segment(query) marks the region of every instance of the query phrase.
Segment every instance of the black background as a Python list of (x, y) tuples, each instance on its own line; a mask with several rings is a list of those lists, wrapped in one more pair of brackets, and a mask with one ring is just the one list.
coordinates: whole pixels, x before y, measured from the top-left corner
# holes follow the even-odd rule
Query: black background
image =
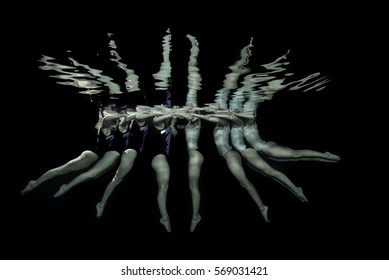
[[(368, 259), (385, 258), (386, 248), (384, 224), (380, 217), (384, 204), (370, 202), (380, 189), (368, 169), (364, 136), (370, 132), (366, 129), (364, 89), (355, 85), (362, 76), (358, 69), (365, 61), (357, 52), (359, 27), (342, 18), (341, 24), (334, 24), (335, 16), (320, 17), (314, 13), (295, 14), (253, 9), (249, 7), (224, 10), (188, 6), (174, 9), (125, 5), (98, 6), (85, 2), (77, 5), (43, 4), (34, 8), (28, 17), (16, 10), (5, 45), (11, 49), (3, 54), (10, 63), (8, 86), (3, 92), (5, 113), (2, 131), (3, 199), (2, 238), (6, 245), (0, 252), (1, 259)], [(170, 158), (171, 176), (168, 203), (173, 232), (168, 235), (160, 224), (156, 199), (157, 185), (149, 163), (138, 158), (135, 167), (113, 194), (102, 218), (95, 219), (95, 206), (113, 175), (113, 171), (75, 188), (61, 198), (51, 198), (65, 178), (54, 179), (24, 197), (19, 194), (31, 179), (36, 179), (47, 170), (76, 157), (95, 142), (96, 106), (74, 88), (56, 84), (49, 72), (38, 69), (40, 55), (49, 55), (66, 64), (67, 49), (78, 62), (106, 71), (120, 84), (123, 76), (107, 58), (108, 32), (112, 32), (123, 61), (138, 74), (143, 88), (152, 88), (152, 74), (157, 72), (162, 58), (162, 39), (168, 27), (172, 32), (173, 104), (182, 105), (186, 92), (186, 78), (190, 44), (184, 35), (191, 34), (200, 42), (199, 65), (203, 87), (199, 95), (200, 102), (211, 102), (216, 90), (220, 89), (228, 67), (238, 59), (240, 51), (254, 36), (254, 47), (249, 66), (254, 73), (261, 63), (269, 63), (290, 49), (291, 70), (301, 77), (318, 71), (332, 79), (325, 90), (317, 92), (281, 92), (261, 107), (260, 125), (264, 138), (292, 148), (306, 148), (338, 154), (343, 159), (337, 164), (313, 162), (271, 163), (282, 171), (298, 186), (302, 187), (310, 202), (304, 205), (288, 191), (273, 181), (247, 169), (247, 174), (268, 206), (270, 223), (265, 225), (255, 204), (228, 171), (223, 161), (217, 154), (209, 130), (205, 130), (201, 139), (201, 148), (205, 158), (200, 183), (202, 220), (194, 233), (189, 233), (191, 214), (190, 195), (186, 179), (187, 157), (182, 135), (174, 139)]]

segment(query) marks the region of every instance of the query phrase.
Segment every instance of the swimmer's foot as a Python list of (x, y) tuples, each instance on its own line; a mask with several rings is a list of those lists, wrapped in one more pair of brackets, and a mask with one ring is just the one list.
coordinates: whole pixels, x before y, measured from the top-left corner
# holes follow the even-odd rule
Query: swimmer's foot
[(60, 188), (54, 195), (53, 197), (56, 198), (60, 196), (61, 196), (68, 191), (67, 186), (67, 184), (63, 184)]
[(268, 209), (270, 209), (266, 206), (263, 207), (265, 208), (259, 211), (261, 211), (261, 215), (262, 215), (266, 223), (270, 222), (268, 218)]
[(336, 155), (329, 152), (325, 152), (326, 155), (328, 159), (334, 162), (336, 162), (340, 160), (340, 157)]
[(100, 201), (96, 206), (96, 208), (97, 212), (96, 217), (99, 218), (102, 216), (104, 209), (105, 205), (103, 205)]
[(163, 216), (160, 220), (160, 222), (165, 228), (167, 232), (171, 232), (171, 227), (169, 218), (163, 218)]
[(31, 191), (36, 187), (35, 182), (37, 181), (33, 180), (30, 180), (28, 184), (20, 193), (21, 194), (25, 194)]
[(197, 218), (192, 218), (191, 224), (190, 227), (190, 232), (194, 232), (195, 229), (197, 225), (201, 220), (201, 216), (199, 214)]
[(302, 189), (301, 187), (297, 187), (298, 190), (294, 193), (297, 197), (298, 198), (303, 202), (308, 202), (308, 200), (304, 194)]

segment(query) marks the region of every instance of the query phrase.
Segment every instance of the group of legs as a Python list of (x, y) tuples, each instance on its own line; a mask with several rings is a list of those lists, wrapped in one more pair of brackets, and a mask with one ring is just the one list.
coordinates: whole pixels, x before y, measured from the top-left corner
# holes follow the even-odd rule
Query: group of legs
[[(242, 159), (252, 168), (266, 176), (271, 178), (285, 187), (294, 194), (297, 198), (303, 202), (309, 202), (304, 194), (302, 188), (297, 186), (282, 172), (274, 168), (263, 159), (260, 155), (264, 155), (273, 160), (289, 161), (301, 160), (308, 161), (338, 162), (340, 157), (328, 152), (323, 153), (316, 151), (306, 149), (302, 150), (296, 150), (276, 144), (275, 142), (266, 142), (261, 140), (255, 121), (248, 120), (245, 127), (241, 124), (245, 123), (236, 117), (213, 115), (205, 116), (195, 115), (216, 124), (214, 131), (214, 141), (218, 150), (220, 155), (225, 159), (227, 166), (231, 173), (247, 191), (258, 207), (265, 221), (268, 222), (268, 208), (263, 202), (254, 186), (247, 177), (243, 166)], [(246, 141), (251, 147), (246, 146)], [(230, 144), (231, 139), (232, 147)]]
[[(233, 142), (234, 149), (230, 145), (231, 126), (229, 121), (221, 118), (192, 114), (198, 118), (188, 120), (185, 131), (189, 159), (188, 164), (188, 181), (191, 194), (193, 211), (190, 231), (193, 232), (201, 219), (199, 212), (200, 204), (199, 180), (204, 157), (198, 149), (198, 142), (201, 125), (200, 118), (216, 123), (214, 130), (214, 141), (219, 152), (231, 173), (246, 190), (258, 207), (265, 221), (268, 222), (268, 208), (263, 202), (255, 187), (247, 177), (243, 164), (242, 159), (253, 168), (284, 186), (303, 202), (308, 201), (300, 187), (295, 186), (291, 180), (283, 173), (270, 166), (262, 157), (264, 155), (274, 160), (307, 160), (329, 162), (337, 162), (341, 158), (328, 152), (323, 153), (311, 150), (296, 150), (278, 145), (273, 142), (266, 142), (260, 139), (257, 127), (248, 121), (241, 133), (241, 138), (246, 140), (251, 146), (240, 148)], [(121, 152), (114, 150), (108, 150), (101, 156), (90, 150), (83, 151), (81, 155), (61, 166), (49, 170), (36, 180), (31, 180), (20, 193), (24, 194), (34, 189), (52, 178), (74, 172), (83, 171), (68, 183), (61, 186), (53, 197), (59, 197), (74, 187), (86, 181), (97, 178), (115, 166), (119, 162), (115, 174), (105, 190), (101, 200), (96, 205), (97, 217), (101, 217), (108, 200), (114, 190), (131, 170), (140, 150), (128, 147)], [(167, 207), (167, 195), (170, 178), (170, 167), (167, 157), (169, 153), (170, 135), (168, 127), (159, 128), (148, 125), (155, 132), (149, 145), (154, 141), (158, 145), (152, 145), (157, 148), (152, 152), (151, 165), (155, 173), (158, 187), (157, 201), (161, 216), (160, 222), (169, 233), (171, 228)], [(140, 132), (140, 127), (136, 127)]]
[(196, 114), (194, 115), (198, 117), (206, 120), (216, 125), (215, 126), (213, 132), (214, 141), (216, 145), (219, 154), (225, 161), (228, 168), (231, 173), (237, 180), (240, 184), (248, 193), (251, 197), (259, 209), (262, 216), (267, 223), (268, 221), (268, 207), (264, 204), (255, 187), (250, 181), (247, 176), (244, 168), (242, 162), (242, 158), (240, 154), (231, 147), (230, 142), (230, 125), (228, 121), (222, 118), (206, 116)]
[(62, 185), (54, 195), (54, 197), (59, 197), (63, 195), (71, 189), (80, 184), (90, 180), (96, 179), (115, 166), (120, 157), (120, 162), (113, 178), (107, 186), (100, 202), (97, 203), (96, 208), (97, 212), (96, 217), (101, 217), (109, 197), (117, 185), (121, 183), (125, 176), (129, 173), (133, 166), (138, 153), (135, 149), (129, 148), (120, 153), (118, 151), (112, 150), (106, 151), (100, 158), (95, 152), (88, 150), (82, 152), (80, 156), (58, 167), (49, 170), (42, 175), (36, 180), (31, 180), (25, 188), (21, 191), (21, 195), (29, 192), (46, 182), (55, 177), (72, 173), (83, 171), (68, 183)]
[(244, 138), (251, 147), (248, 147), (241, 152), (249, 165), (266, 176), (270, 177), (288, 189), (302, 201), (307, 202), (308, 200), (303, 193), (302, 188), (297, 186), (283, 173), (277, 170), (267, 163), (261, 156), (265, 156), (272, 160), (281, 161), (318, 161), (334, 163), (339, 161), (340, 157), (329, 152), (323, 152), (325, 153), (307, 149), (296, 150), (291, 148), (279, 145), (277, 143), (270, 141), (265, 141), (261, 139), (258, 128), (254, 120), (246, 120), (243, 131)]
[[(74, 187), (84, 182), (97, 178), (115, 166), (119, 160), (119, 164), (113, 177), (107, 186), (101, 199), (96, 206), (97, 218), (101, 217), (108, 200), (115, 188), (122, 182), (125, 177), (131, 170), (138, 155), (137, 149), (127, 148), (121, 152), (114, 150), (107, 150), (100, 158), (96, 152), (89, 150), (82, 152), (80, 156), (58, 167), (49, 170), (42, 175), (36, 180), (31, 180), (25, 188), (20, 193), (25, 194), (33, 190), (44, 183), (55, 177), (68, 174), (83, 171), (68, 183), (62, 185), (53, 197), (60, 197)], [(169, 233), (171, 231), (169, 217), (166, 208), (166, 199), (170, 175), (169, 165), (165, 154), (161, 153), (157, 153), (151, 160), (151, 165), (155, 172), (159, 189), (158, 191), (157, 200), (161, 215), (160, 221)]]
[(287, 188), (289, 190), (299, 199), (303, 202), (308, 202), (308, 200), (305, 196), (301, 187), (297, 187), (285, 174), (273, 167), (263, 159), (261, 155), (265, 156), (273, 160), (280, 161), (298, 161), (296, 160), (310, 161), (337, 162), (340, 158), (328, 152), (324, 153), (305, 149), (303, 150), (296, 150), (276, 144), (275, 142), (265, 142), (260, 151), (251, 148), (247, 148), (241, 153), (248, 165), (266, 176), (271, 178)]
[[(170, 124), (174, 137), (177, 133), (178, 135), (177, 128), (185, 128), (185, 140), (188, 153), (188, 163), (187, 167), (188, 175), (188, 183), (191, 195), (192, 209), (192, 217), (190, 227), (190, 232), (194, 231), (197, 225), (201, 221), (201, 217), (199, 213), (201, 196), (199, 188), (199, 181), (201, 173), (201, 170), (204, 160), (203, 154), (199, 151), (199, 140), (201, 129), (201, 122), (199, 118), (195, 118), (187, 111), (180, 111), (180, 109), (174, 107), (173, 110), (178, 109), (172, 115)], [(191, 104), (189, 107), (193, 110), (194, 109)]]

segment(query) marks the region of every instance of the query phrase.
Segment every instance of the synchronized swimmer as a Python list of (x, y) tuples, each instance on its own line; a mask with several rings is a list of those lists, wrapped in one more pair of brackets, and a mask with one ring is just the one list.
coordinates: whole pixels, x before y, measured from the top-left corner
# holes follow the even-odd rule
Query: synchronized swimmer
[[(115, 174), (107, 186), (101, 199), (96, 205), (96, 218), (101, 217), (112, 193), (134, 166), (137, 157), (141, 156), (150, 162), (156, 176), (158, 187), (157, 202), (161, 217), (160, 222), (168, 233), (172, 231), (167, 206), (167, 196), (170, 179), (170, 170), (169, 159), (171, 139), (178, 134), (177, 126), (184, 127), (186, 144), (188, 155), (188, 180), (192, 201), (192, 218), (189, 231), (193, 232), (201, 220), (200, 211), (201, 195), (198, 184), (203, 163), (207, 158), (201, 151), (199, 144), (203, 123), (207, 122), (213, 125), (213, 142), (220, 156), (233, 176), (248, 193), (257, 206), (264, 221), (269, 222), (268, 213), (269, 207), (265, 205), (253, 183), (248, 178), (245, 171), (245, 165), (274, 180), (283, 186), (302, 202), (309, 202), (302, 188), (297, 186), (282, 172), (271, 166), (264, 158), (279, 161), (317, 161), (335, 163), (339, 161), (340, 157), (329, 152), (321, 152), (307, 149), (297, 150), (279, 145), (272, 141), (263, 140), (257, 123), (259, 103), (271, 100), (275, 93), (297, 83), (288, 89), (295, 90), (304, 87), (320, 90), (327, 79), (317, 78), (317, 73), (288, 84), (283, 84), (284, 79), (276, 79), (273, 74), (285, 71), (285, 55), (270, 63), (262, 65), (268, 72), (245, 75), (241, 88), (236, 87), (239, 77), (251, 71), (246, 66), (251, 53), (252, 42), (242, 49), (240, 59), (229, 68), (233, 71), (227, 75), (222, 88), (215, 95), (214, 103), (208, 103), (199, 107), (197, 103), (197, 92), (201, 90), (201, 77), (196, 63), (199, 50), (197, 38), (187, 35), (191, 45), (188, 67), (188, 89), (185, 106), (172, 106), (170, 87), (171, 66), (169, 58), (171, 33), (168, 29), (163, 41), (163, 61), (159, 72), (152, 75), (156, 79), (155, 88), (165, 100), (159, 105), (119, 104), (112, 101), (99, 104), (99, 119), (96, 125), (96, 144), (94, 148), (85, 150), (77, 157), (58, 167), (49, 170), (35, 180), (31, 180), (20, 194), (26, 194), (55, 177), (76, 172), (80, 173), (69, 182), (61, 186), (53, 197), (60, 197), (76, 186), (86, 181), (95, 179), (116, 166)], [(118, 85), (99, 71), (70, 58), (74, 67), (54, 63), (50, 57), (43, 57), (42, 62), (46, 63), (42, 70), (54, 70), (68, 75), (60, 75), (59, 79), (65, 77), (73, 81), (60, 83), (87, 89), (82, 94), (103, 94), (98, 85), (103, 85), (109, 88), (111, 94), (122, 94)], [(116, 51), (116, 44), (112, 39), (109, 45), (111, 49), (112, 60), (127, 74), (125, 86), (127, 93), (139, 92), (138, 77), (133, 70), (127, 68)], [(96, 78), (96, 81), (81, 79), (76, 72), (71, 71), (80, 66), (88, 72), (83, 78)]]

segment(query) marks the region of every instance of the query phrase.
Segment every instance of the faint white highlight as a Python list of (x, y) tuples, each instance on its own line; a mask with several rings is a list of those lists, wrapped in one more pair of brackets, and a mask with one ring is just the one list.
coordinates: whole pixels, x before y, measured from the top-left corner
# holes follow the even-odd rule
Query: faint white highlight
[(170, 84), (169, 79), (170, 81), (172, 67), (171, 66), (170, 58), (171, 44), (171, 38), (170, 29), (166, 29), (168, 30), (165, 32), (169, 34), (165, 35), (162, 41), (163, 53), (163, 60), (161, 64), (159, 72), (153, 74), (154, 79), (156, 80), (155, 85), (156, 90), (166, 90), (169, 88)]
[(69, 60), (76, 66), (79, 66), (85, 68), (88, 72), (94, 76), (106, 86), (108, 87), (110, 95), (111, 94), (120, 94), (124, 93), (120, 90), (120, 86), (114, 82), (112, 78), (108, 76), (102, 74), (103, 71), (96, 69), (92, 68), (89, 66), (78, 62), (74, 59), (70, 57), (69, 56)]
[(186, 106), (196, 107), (198, 106), (197, 101), (197, 91), (202, 89), (201, 88), (201, 76), (199, 72), (199, 68), (197, 66), (197, 59), (199, 52), (199, 44), (196, 38), (190, 35), (186, 35), (186, 37), (190, 40), (191, 44), (190, 55), (188, 65), (188, 90), (186, 98)]
[[(121, 62), (121, 58), (117, 52), (118, 51), (112, 50), (110, 52), (111, 56), (114, 56), (109, 60), (116, 62), (119, 68), (126, 72), (126, 76), (125, 85), (126, 89), (128, 92), (139, 91), (139, 76), (135, 74), (134, 70), (127, 68), (127, 66), (125, 63)], [(117, 48), (116, 44), (114, 40), (110, 40), (109, 45), (110, 48), (115, 49)], [(108, 36), (110, 37), (114, 34), (108, 32)]]
[(235, 89), (238, 87), (237, 82), (240, 76), (249, 72), (250, 70), (249, 68), (245, 67), (248, 63), (250, 55), (251, 57), (251, 52), (250, 48), (253, 47), (252, 42), (253, 38), (251, 38), (250, 43), (241, 50), (240, 55), (240, 59), (233, 64), (233, 65), (228, 68), (230, 68), (232, 72), (228, 74), (225, 75), (225, 79), (223, 83), (224, 88), (231, 89), (229, 90)]
[[(45, 70), (49, 70), (56, 71), (62, 74), (56, 75), (51, 75), (49, 76), (66, 81), (61, 81), (55, 82), (62, 85), (66, 85), (73, 86), (78, 88), (87, 89), (79, 93), (86, 94), (96, 94), (101, 92), (100, 85), (101, 87), (101, 82), (95, 80), (94, 81), (95, 77), (87, 73), (74, 73), (77, 71), (77, 67), (69, 66), (65, 65), (54, 62), (55, 58), (43, 55), (39, 61), (45, 63), (45, 65), (39, 67), (40, 69)], [(73, 70), (74, 72), (70, 71)]]

